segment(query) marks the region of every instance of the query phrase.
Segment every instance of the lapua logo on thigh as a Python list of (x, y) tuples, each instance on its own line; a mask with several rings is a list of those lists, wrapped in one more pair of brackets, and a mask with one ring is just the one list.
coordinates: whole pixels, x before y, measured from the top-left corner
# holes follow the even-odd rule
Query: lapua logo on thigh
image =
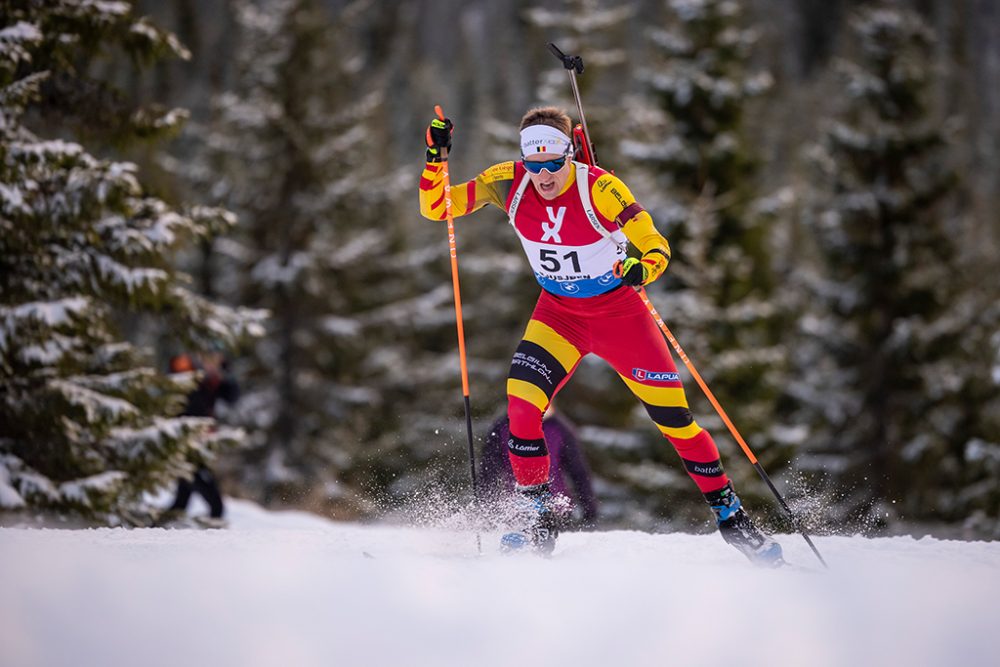
[(632, 374), (635, 379), (641, 382), (675, 382), (679, 381), (679, 374), (675, 372), (661, 372), (649, 371), (638, 368), (633, 368)]

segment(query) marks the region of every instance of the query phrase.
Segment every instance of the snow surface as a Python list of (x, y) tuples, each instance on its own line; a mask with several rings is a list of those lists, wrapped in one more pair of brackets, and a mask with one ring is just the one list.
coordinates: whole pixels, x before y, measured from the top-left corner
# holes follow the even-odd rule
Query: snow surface
[[(716, 535), (655, 535), (626, 531), (563, 534), (552, 559), (496, 553), (496, 534), (483, 534), (483, 556), (477, 556), (475, 534), (460, 530), (336, 523), (303, 513), (269, 513), (248, 502), (229, 501), (227, 530), (106, 529), (76, 530), (2, 528), (0, 538), (0, 665), (15, 667), (87, 665), (340, 666), (367, 665), (710, 665), (714, 667), (757, 665), (939, 665), (994, 664), (1000, 649), (996, 620), (1000, 590), (1000, 542), (966, 542), (908, 538), (819, 537), (814, 540), (833, 569), (825, 574), (754, 569)], [(790, 560), (811, 567), (818, 563), (800, 536), (781, 537)]]

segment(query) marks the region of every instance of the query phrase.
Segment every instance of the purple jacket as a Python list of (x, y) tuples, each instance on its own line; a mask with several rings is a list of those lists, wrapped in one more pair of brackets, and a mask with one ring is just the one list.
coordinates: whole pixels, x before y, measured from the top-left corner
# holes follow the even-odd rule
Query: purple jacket
[[(595, 521), (597, 514), (597, 501), (593, 490), (590, 471), (571, 426), (556, 413), (543, 421), (543, 434), (550, 457), (551, 489), (554, 493), (560, 493), (572, 498), (581, 509), (584, 521), (589, 523)], [(506, 413), (494, 422), (488, 432), (480, 459), (480, 488), (489, 494), (500, 488), (513, 492), (515, 481), (508, 456), (509, 420)], [(567, 480), (572, 486), (572, 494), (567, 486)]]

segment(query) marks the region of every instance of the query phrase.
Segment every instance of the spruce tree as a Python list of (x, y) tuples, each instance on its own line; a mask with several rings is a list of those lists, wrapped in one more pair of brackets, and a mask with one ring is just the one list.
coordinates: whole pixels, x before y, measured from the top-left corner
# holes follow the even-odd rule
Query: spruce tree
[(167, 378), (150, 366), (150, 354), (121, 335), (122, 315), (160, 314), (162, 323), (196, 348), (218, 340), (231, 344), (257, 326), (257, 316), (222, 307), (192, 294), (170, 264), (172, 250), (184, 242), (232, 225), (230, 213), (214, 209), (175, 210), (143, 189), (134, 164), (97, 158), (73, 140), (43, 138), (29, 123), (52, 132), (122, 140), (129, 136), (151, 136), (174, 129), (184, 116), (183, 111), (148, 108), (129, 109), (113, 87), (91, 75), (92, 66), (108, 55), (126, 55), (138, 64), (168, 55), (185, 57), (187, 53), (172, 35), (133, 15), (128, 3), (4, 2), (0, 16), (0, 102), (0, 422), (0, 509), (53, 511), (111, 524), (145, 520), (150, 513), (143, 492), (156, 490), (191, 472), (190, 456), (209, 456), (221, 443), (234, 441), (235, 433), (210, 433), (211, 420), (176, 417), (196, 379), (191, 374)]
[(843, 104), (836, 105), (815, 155), (821, 177), (816, 211), (809, 221), (825, 265), (814, 284), (814, 310), (804, 324), (813, 344), (803, 356), (802, 383), (796, 392), (812, 432), (802, 469), (824, 473), (831, 486), (836, 516), (883, 523), (902, 517), (912, 520), (957, 519), (977, 508), (995, 518), (997, 493), (984, 487), (997, 453), (997, 384), (989, 375), (989, 328), (996, 323), (997, 309), (982, 298), (984, 293), (957, 256), (955, 235), (961, 227), (954, 204), (959, 184), (947, 161), (948, 130), (928, 105), (934, 70), (931, 59), (934, 36), (920, 16), (890, 1), (857, 11), (850, 22), (855, 58), (841, 62)]

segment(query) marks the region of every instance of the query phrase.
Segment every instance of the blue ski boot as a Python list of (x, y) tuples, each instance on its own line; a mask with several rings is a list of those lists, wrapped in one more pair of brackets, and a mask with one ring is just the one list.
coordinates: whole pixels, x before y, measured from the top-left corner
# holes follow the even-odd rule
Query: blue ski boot
[(739, 498), (733, 490), (730, 482), (723, 488), (705, 495), (715, 514), (720, 532), (725, 541), (742, 553), (754, 564), (765, 567), (779, 567), (784, 564), (781, 545), (759, 530), (750, 517), (743, 509)]
[(561, 505), (560, 500), (550, 492), (548, 483), (524, 487), (518, 485), (518, 521), (523, 522), (524, 528), (519, 531), (506, 533), (501, 538), (500, 549), (504, 553), (529, 550), (547, 556), (552, 554), (559, 532), (560, 514), (559, 509)]

